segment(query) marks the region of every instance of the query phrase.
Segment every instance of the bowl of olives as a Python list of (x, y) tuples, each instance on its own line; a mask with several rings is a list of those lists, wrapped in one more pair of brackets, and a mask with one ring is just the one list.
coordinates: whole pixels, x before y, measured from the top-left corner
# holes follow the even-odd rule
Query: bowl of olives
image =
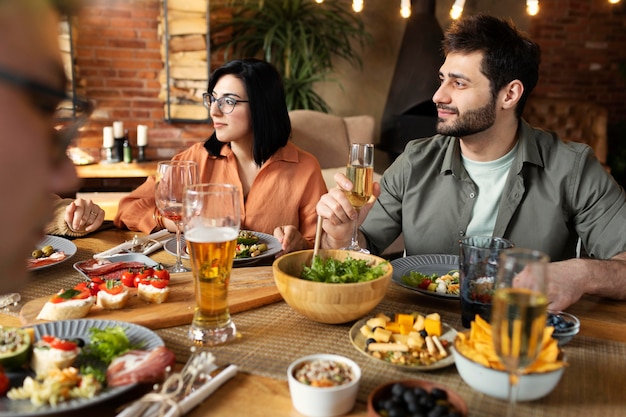
[(466, 417), (468, 413), (467, 405), (460, 395), (440, 384), (423, 380), (412, 379), (408, 380), (394, 381), (376, 387), (369, 395), (367, 405), (367, 417), (418, 415), (435, 415), (443, 417)]
[(575, 316), (565, 312), (556, 312), (552, 313), (548, 313), (547, 318), (546, 325), (554, 327), (552, 337), (558, 341), (558, 345), (562, 346), (568, 343), (580, 330), (580, 320)]

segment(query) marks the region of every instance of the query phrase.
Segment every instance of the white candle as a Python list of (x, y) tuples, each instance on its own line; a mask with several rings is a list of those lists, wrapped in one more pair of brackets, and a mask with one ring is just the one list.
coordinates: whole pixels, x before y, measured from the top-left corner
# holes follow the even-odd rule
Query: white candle
[(137, 128), (137, 146), (147, 146), (148, 142), (147, 129), (149, 128), (145, 125), (138, 125)]
[(113, 130), (114, 138), (123, 138), (124, 136), (124, 126), (123, 121), (117, 121), (113, 122)]
[(111, 126), (108, 126), (103, 128), (103, 147), (106, 148), (111, 148), (114, 146), (114, 142), (113, 129)]

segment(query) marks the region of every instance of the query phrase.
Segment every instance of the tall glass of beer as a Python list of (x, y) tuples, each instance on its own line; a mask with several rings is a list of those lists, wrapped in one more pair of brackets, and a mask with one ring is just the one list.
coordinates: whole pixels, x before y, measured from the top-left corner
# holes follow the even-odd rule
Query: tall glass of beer
[(231, 318), (228, 305), (228, 288), (238, 234), (240, 227), (240, 208), (239, 191), (235, 186), (227, 184), (197, 184), (186, 187), (184, 205), (184, 216), (185, 238), (189, 252), (194, 280), (194, 288), (196, 304), (193, 320), (188, 333), (194, 344), (208, 346), (220, 344), (234, 339), (236, 335), (236, 327)]

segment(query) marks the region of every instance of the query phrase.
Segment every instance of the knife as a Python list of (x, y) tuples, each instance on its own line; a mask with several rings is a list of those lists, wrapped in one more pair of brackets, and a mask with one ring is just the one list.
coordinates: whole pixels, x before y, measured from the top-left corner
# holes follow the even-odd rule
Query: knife
[[(170, 233), (166, 228), (141, 239), (135, 238), (129, 241), (127, 241), (110, 249), (104, 251), (93, 255), (93, 259), (102, 259), (128, 250), (145, 242), (152, 240), (159, 241), (145, 250), (144, 249), (144, 254), (152, 253), (163, 245), (165, 237), (169, 237)], [(146, 253), (149, 249), (150, 251)]]

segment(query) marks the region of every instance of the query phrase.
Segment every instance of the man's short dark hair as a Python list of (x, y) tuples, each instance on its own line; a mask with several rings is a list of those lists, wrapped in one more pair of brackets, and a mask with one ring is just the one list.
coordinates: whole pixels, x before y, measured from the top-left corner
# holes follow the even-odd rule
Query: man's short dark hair
[(540, 49), (538, 45), (516, 28), (512, 22), (487, 15), (479, 14), (466, 17), (454, 22), (446, 32), (443, 43), (443, 50), (446, 55), (450, 53), (466, 53), (480, 52), (484, 54), (481, 67), (481, 71), (490, 81), (492, 96), (495, 98), (500, 90), (510, 82), (518, 78), (524, 86), (524, 91), (516, 108), (516, 116), (521, 117), (527, 98), (538, 82), (540, 58)]

